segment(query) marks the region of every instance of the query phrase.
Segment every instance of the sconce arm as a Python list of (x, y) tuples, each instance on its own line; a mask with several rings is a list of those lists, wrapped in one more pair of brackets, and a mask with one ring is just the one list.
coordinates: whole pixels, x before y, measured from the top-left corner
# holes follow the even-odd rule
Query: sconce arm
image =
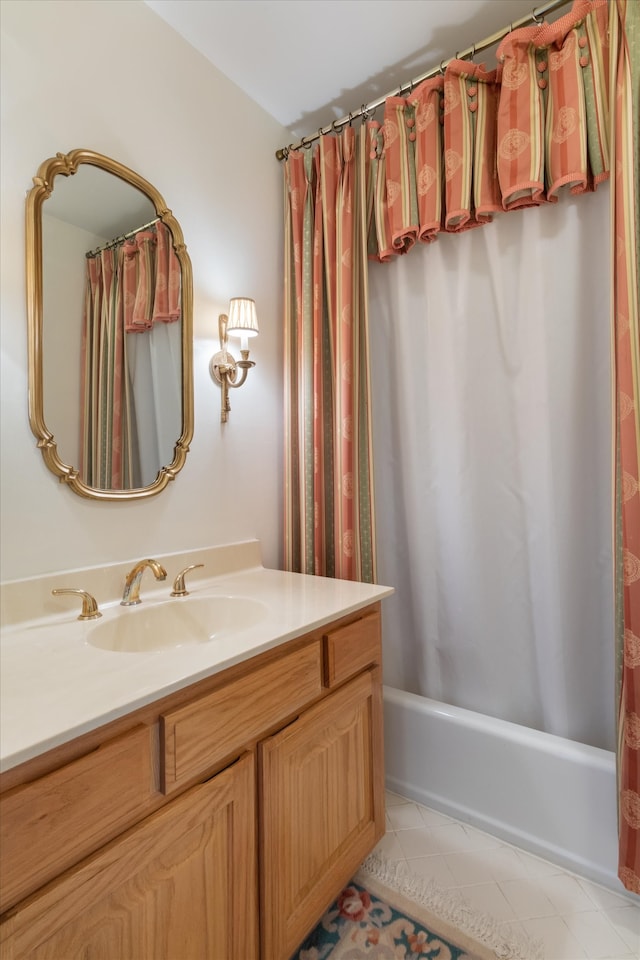
[[(235, 368), (233, 371), (233, 376), (229, 375), (229, 387), (237, 388), (243, 385), (246, 380), (249, 369), (255, 366), (255, 362), (248, 359), (249, 351), (247, 350), (241, 350), (242, 359), (235, 362)], [(238, 368), (241, 372), (240, 378), (238, 380)]]
[(228, 316), (225, 314), (220, 314), (218, 318), (218, 328), (220, 349), (222, 352), (226, 352), (228, 343), (227, 332)]

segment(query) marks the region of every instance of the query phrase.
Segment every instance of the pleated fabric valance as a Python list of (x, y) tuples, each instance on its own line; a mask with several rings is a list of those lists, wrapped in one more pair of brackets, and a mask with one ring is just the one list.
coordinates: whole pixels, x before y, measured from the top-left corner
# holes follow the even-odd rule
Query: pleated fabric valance
[(608, 91), (609, 63), (607, 0), (577, 0), (569, 13), (552, 24), (544, 23), (516, 30), (505, 37), (497, 52), (498, 64), (494, 71), (464, 60), (452, 60), (443, 74), (422, 82), (408, 97), (390, 97), (385, 103), (383, 124), (373, 120), (367, 123), (366, 179), (369, 184), (368, 253), (372, 259), (385, 260), (408, 251), (416, 241), (433, 241), (441, 231), (458, 232), (490, 221), (494, 213), (557, 200), (563, 186), (576, 193), (592, 190), (609, 175), (609, 120)]

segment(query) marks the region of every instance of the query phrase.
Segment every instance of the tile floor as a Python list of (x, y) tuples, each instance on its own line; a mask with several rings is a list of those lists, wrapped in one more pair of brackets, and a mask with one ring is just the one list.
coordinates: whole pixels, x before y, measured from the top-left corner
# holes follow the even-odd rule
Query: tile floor
[(636, 960), (640, 957), (640, 905), (472, 827), (391, 793), (387, 793), (387, 832), (376, 849), (391, 861), (403, 860), (413, 873), (436, 880), (441, 886), (457, 889), (473, 907), (518, 930), (544, 942), (547, 960)]

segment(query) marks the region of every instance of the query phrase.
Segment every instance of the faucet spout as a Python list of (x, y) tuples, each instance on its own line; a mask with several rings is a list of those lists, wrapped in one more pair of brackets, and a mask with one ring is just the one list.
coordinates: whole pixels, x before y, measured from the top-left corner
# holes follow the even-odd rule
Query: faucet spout
[(140, 604), (141, 600), (139, 595), (142, 576), (148, 566), (152, 571), (156, 580), (160, 581), (165, 580), (167, 575), (166, 571), (162, 565), (153, 559), (144, 559), (135, 565), (126, 577), (121, 605), (127, 606)]

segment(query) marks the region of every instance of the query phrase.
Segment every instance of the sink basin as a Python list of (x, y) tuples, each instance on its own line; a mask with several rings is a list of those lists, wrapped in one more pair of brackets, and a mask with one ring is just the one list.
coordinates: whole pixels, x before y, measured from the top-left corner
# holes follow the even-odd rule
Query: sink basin
[(167, 601), (156, 605), (122, 608), (114, 619), (104, 621), (91, 628), (87, 638), (87, 644), (109, 651), (127, 653), (142, 653), (208, 642), (255, 625), (266, 616), (267, 609), (264, 604), (250, 598), (226, 596), (214, 596)]

